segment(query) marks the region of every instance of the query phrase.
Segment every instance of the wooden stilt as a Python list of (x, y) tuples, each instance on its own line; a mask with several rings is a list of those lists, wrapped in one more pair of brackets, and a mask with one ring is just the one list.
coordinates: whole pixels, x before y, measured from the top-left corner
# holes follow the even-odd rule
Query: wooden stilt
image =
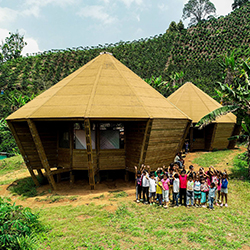
[(28, 119), (27, 121), (30, 129), (31, 134), (33, 138), (39, 157), (47, 175), (48, 180), (51, 186), (55, 191), (56, 189), (56, 184), (52, 174), (51, 176), (51, 172), (47, 157), (40, 138), (36, 127), (34, 122), (32, 120)]
[(58, 173), (57, 176), (57, 183), (60, 183), (61, 181), (61, 173)]
[(125, 175), (125, 182), (128, 182), (129, 180), (129, 173), (126, 169), (125, 172), (126, 170)]
[(99, 159), (100, 155), (100, 127), (98, 122), (96, 122), (95, 132), (96, 132), (95, 144), (96, 154), (96, 164), (97, 168), (96, 173), (97, 171), (96, 175), (96, 179), (98, 184), (100, 181), (100, 172), (99, 174), (100, 167), (100, 163)]
[(69, 132), (70, 138), (70, 169), (74, 168), (73, 167), (73, 155), (74, 141), (74, 137), (73, 132), (74, 126), (73, 128), (74, 124), (72, 122), (70, 125), (70, 134)]
[(38, 176), (41, 178), (44, 178), (44, 176), (41, 170), (42, 169), (37, 169)]
[(86, 143), (87, 151), (88, 169), (89, 179), (89, 183), (91, 187), (91, 189), (95, 189), (95, 181), (94, 174), (93, 157), (92, 150), (91, 133), (91, 128), (90, 121), (89, 119), (85, 119), (84, 122), (85, 131), (86, 135)]
[(74, 176), (72, 171), (70, 171), (70, 185), (74, 184)]
[(25, 163), (32, 178), (36, 186), (40, 186), (40, 184), (38, 180), (37, 179), (36, 175), (35, 175), (27, 155), (26, 154), (20, 140), (19, 139), (19, 138), (15, 129), (13, 125), (10, 121), (7, 121), (9, 127), (13, 135), (19, 149)]
[(138, 165), (141, 166), (141, 164), (145, 163), (146, 155), (149, 142), (150, 136), (153, 120), (151, 119), (150, 118), (147, 122), (145, 131), (142, 145), (140, 156), (139, 163)]

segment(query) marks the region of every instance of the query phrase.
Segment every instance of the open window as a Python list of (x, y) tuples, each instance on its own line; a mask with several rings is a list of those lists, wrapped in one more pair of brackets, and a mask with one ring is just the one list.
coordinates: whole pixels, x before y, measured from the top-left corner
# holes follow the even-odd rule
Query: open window
[(123, 149), (124, 147), (124, 124), (119, 122), (108, 122), (106, 123), (100, 123), (100, 149)]
[[(84, 125), (84, 123), (75, 123), (74, 126), (74, 148), (77, 149), (86, 149), (86, 135)], [(91, 131), (91, 137), (92, 149), (95, 149), (95, 125), (93, 124)]]

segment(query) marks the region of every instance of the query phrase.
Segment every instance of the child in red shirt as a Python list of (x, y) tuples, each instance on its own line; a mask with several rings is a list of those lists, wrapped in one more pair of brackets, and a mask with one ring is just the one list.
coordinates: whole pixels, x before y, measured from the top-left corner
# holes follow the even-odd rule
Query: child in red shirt
[(187, 181), (187, 175), (185, 174), (185, 170), (182, 170), (180, 176), (179, 175), (180, 185), (180, 194), (179, 192), (180, 198), (180, 203), (181, 205), (185, 205), (186, 207), (186, 197)]

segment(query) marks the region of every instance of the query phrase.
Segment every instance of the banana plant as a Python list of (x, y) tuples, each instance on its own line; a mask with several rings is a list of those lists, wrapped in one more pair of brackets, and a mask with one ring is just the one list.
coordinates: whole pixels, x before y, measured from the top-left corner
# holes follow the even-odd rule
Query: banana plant
[[(196, 127), (202, 128), (218, 118), (219, 117), (225, 115), (229, 113), (234, 113), (237, 118), (237, 122), (236, 120), (237, 125), (241, 126), (245, 132), (243, 136), (247, 139), (248, 143), (247, 151), (249, 168), (248, 174), (250, 179), (250, 83), (249, 79), (250, 71), (250, 58), (240, 63), (236, 62), (235, 67), (232, 73), (233, 78), (227, 79), (226, 78), (224, 84), (219, 82), (217, 83), (221, 90), (221, 92), (225, 94), (226, 100), (228, 104), (217, 109), (211, 112), (205, 116), (197, 123)], [(240, 135), (238, 136), (234, 136), (228, 139), (232, 140), (239, 139)]]

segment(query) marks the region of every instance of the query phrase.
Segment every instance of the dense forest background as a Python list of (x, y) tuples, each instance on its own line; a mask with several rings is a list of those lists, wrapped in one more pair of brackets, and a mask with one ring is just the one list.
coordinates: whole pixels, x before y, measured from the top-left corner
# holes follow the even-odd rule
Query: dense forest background
[(106, 44), (97, 46), (69, 48), (62, 50), (53, 49), (45, 52), (29, 55), (25, 57), (20, 57), (0, 63), (0, 87), (1, 91), (0, 100), (0, 118), (5, 118), (11, 113), (36, 96), (61, 80), (97, 56), (103, 51), (111, 52), (114, 56), (129, 68), (154, 87), (166, 97), (176, 90), (179, 86), (188, 81), (192, 82), (216, 100), (220, 102), (220, 97), (214, 83), (223, 80), (222, 68), (220, 64), (222, 56), (234, 53), (235, 58), (247, 59), (250, 55), (250, 3), (247, 4), (235, 10), (228, 15), (201, 21), (196, 25), (185, 29), (181, 21), (177, 24), (173, 21), (164, 34), (157, 35), (153, 37), (131, 41), (121, 41), (114, 44)]

